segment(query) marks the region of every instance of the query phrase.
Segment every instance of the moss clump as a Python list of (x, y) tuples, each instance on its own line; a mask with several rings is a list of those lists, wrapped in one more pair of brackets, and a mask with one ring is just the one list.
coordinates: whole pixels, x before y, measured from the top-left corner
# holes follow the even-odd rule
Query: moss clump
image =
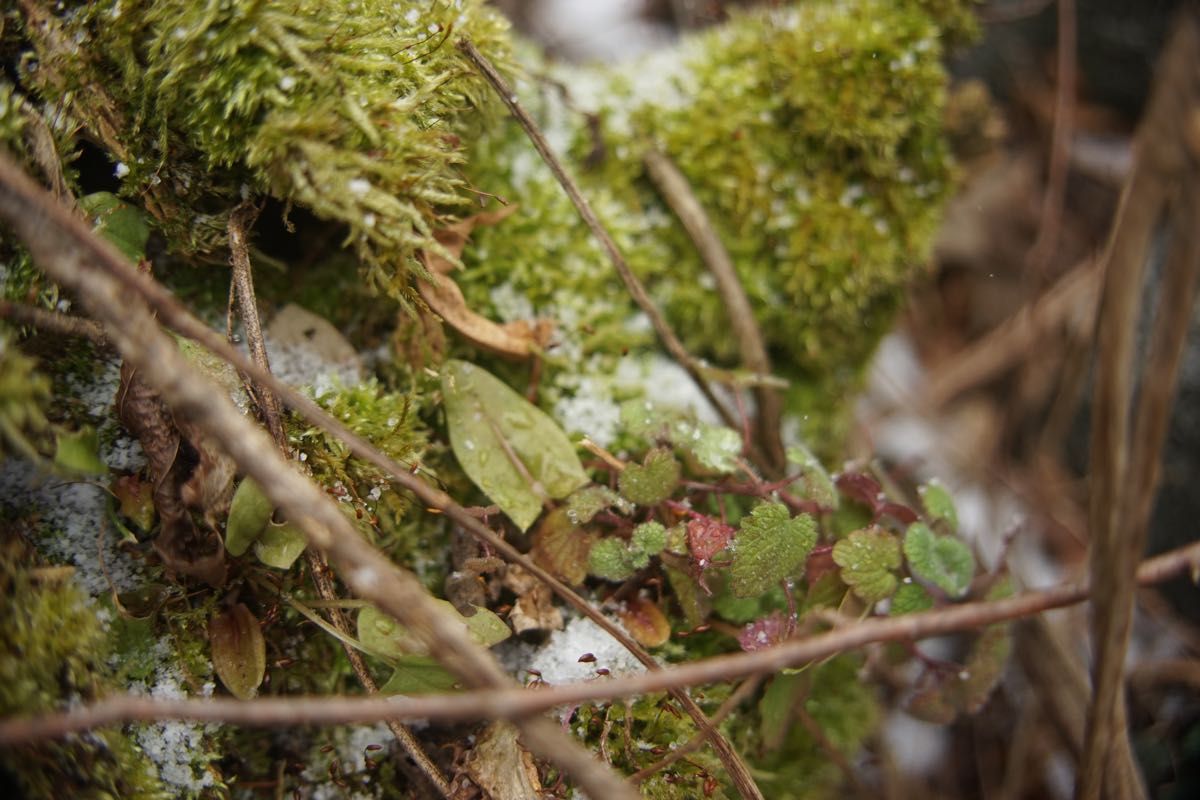
[(407, 297), (407, 275), (418, 249), (440, 249), (431, 233), (443, 209), (463, 206), (467, 197), (459, 171), (463, 138), (480, 125), (479, 109), (489, 104), (488, 91), (450, 39), (466, 34), (502, 65), (508, 62), (504, 20), (477, 1), (440, 4), (384, 1), (248, 0), (202, 4), (179, 0), (107, 0), (32, 11), (29, 32), (42, 63), (26, 77), (47, 96), (63, 100), (108, 149), (127, 196), (141, 196), (178, 252), (195, 255), (222, 245), (225, 214), (247, 194), (265, 192), (344, 226), (373, 284), (396, 297)]
[(0, 328), (0, 460), (9, 454), (17, 454), (35, 461), (40, 460), (38, 446), (50, 427), (42, 406), (50, 399), (50, 381), (35, 371), (34, 362), (23, 354), (9, 339), (4, 330)]
[[(795, 411), (836, 409), (892, 319), (900, 289), (924, 262), (954, 172), (941, 128), (946, 79), (942, 64), (944, 30), (928, 3), (861, 0), (833, 3), (816, 0), (788, 9), (737, 16), (730, 24), (684, 41), (678, 49), (611, 71), (547, 68), (552, 80), (527, 82), (520, 94), (545, 125), (552, 145), (569, 157), (597, 211), (690, 348), (726, 364), (735, 364), (737, 349), (720, 299), (692, 244), (645, 176), (640, 155), (651, 146), (669, 154), (686, 176), (729, 250), (775, 358), (776, 370), (797, 383)], [(520, 203), (517, 214), (492, 228), (479, 229), (464, 257), (469, 269), (460, 279), (471, 306), (510, 316), (515, 296), (540, 316), (555, 318), (563, 328), (565, 359), (577, 372), (579, 356), (601, 351), (594, 332), (639, 325), (619, 281), (545, 167), (514, 125), (483, 138), (468, 168), (477, 186)]]
[[(11, 539), (0, 545), (0, 647), (6, 655), (0, 662), (0, 715), (28, 714), (58, 709), (67, 701), (94, 699), (103, 693), (110, 678), (106, 665), (107, 646), (105, 629), (94, 608), (68, 579), (48, 573), (40, 575), (27, 564), (19, 542)], [(71, 739), (5, 749), (0, 755), (0, 764), (13, 775), (27, 798), (137, 798), (146, 800), (171, 797), (157, 781), (153, 765), (122, 732), (114, 730), (101, 730)]]

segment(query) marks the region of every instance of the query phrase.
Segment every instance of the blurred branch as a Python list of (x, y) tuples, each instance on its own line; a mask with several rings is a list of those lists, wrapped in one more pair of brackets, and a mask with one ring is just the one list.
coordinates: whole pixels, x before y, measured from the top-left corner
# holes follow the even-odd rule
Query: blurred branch
[[(1078, 581), (1001, 600), (966, 603), (947, 608), (905, 616), (870, 618), (805, 638), (789, 640), (764, 650), (719, 656), (645, 673), (532, 689), (502, 689), (417, 697), (284, 697), (239, 701), (227, 699), (166, 700), (130, 695), (116, 696), (65, 712), (0, 721), (0, 747), (50, 738), (121, 722), (172, 719), (211, 721), (266, 727), (305, 724), (336, 724), (377, 721), (390, 718), (443, 720), (519, 719), (557, 707), (731, 680), (743, 676), (770, 674), (879, 642), (914, 641), (979, 628), (1083, 602), (1089, 597), (1089, 585)], [(1194, 580), (1200, 573), (1200, 541), (1143, 562), (1136, 572), (1139, 585), (1152, 585), (1189, 573)]]

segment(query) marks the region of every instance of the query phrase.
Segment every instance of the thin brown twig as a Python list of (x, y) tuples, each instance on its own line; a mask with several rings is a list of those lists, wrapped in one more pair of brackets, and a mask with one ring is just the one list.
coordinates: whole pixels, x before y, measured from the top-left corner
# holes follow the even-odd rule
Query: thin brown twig
[(91, 320), (49, 311), (23, 304), (0, 299), (0, 317), (18, 325), (27, 325), (40, 331), (71, 337), (84, 338), (98, 347), (106, 348), (110, 346), (101, 326)]
[[(403, 571), (364, 540), (333, 501), (283, 459), (265, 432), (243, 416), (224, 393), (186, 361), (173, 341), (164, 334), (139, 293), (131, 297), (125, 287), (153, 285), (143, 280), (111, 245), (97, 237), (83, 222), (30, 180), (5, 152), (0, 155), (0, 215), (28, 248), (38, 266), (63, 287), (73, 290), (91, 316), (103, 324), (118, 351), (160, 395), (175, 414), (186, 417), (220, 445), (242, 470), (261, 485), (269, 500), (302, 529), (310, 545), (326, 551), (352, 590), (398, 619), (465, 685), (480, 688), (515, 686), (489, 653), (474, 643), (450, 613), (439, 606), (414, 576)], [(551, 721), (538, 716), (517, 721), (526, 745), (574, 777), (582, 789), (592, 796), (634, 798), (628, 783), (594, 761), (588, 751), (570, 739)], [(258, 375), (269, 375), (243, 359)]]
[[(630, 780), (639, 783), (679, 761), (705, 745), (706, 736), (700, 731), (682, 746), (673, 750), (658, 761), (643, 768), (630, 776)], [(756, 691), (765, 676), (759, 675), (751, 675), (744, 680), (726, 699), (709, 719), (710, 724), (718, 727), (739, 705)]]
[[(1000, 600), (975, 602), (899, 617), (873, 617), (805, 638), (789, 640), (763, 650), (718, 656), (657, 671), (532, 689), (509, 688), (417, 697), (301, 697), (261, 698), (249, 701), (226, 699), (163, 700), (136, 695), (118, 695), (67, 711), (31, 717), (7, 718), (0, 722), (0, 747), (37, 741), (122, 722), (176, 719), (267, 727), (308, 724), (317, 725), (377, 722), (388, 718), (441, 720), (520, 719), (552, 708), (637, 695), (679, 687), (704, 685), (757, 674), (771, 674), (879, 642), (914, 641), (1006, 622), (1086, 601), (1090, 590), (1085, 582), (1073, 582)], [(1138, 584), (1151, 586), (1189, 573), (1194, 580), (1200, 575), (1200, 541), (1144, 561), (1137, 571)]]
[(709, 402), (729, 427), (738, 428), (736, 417), (715, 395), (702, 373), (701, 366), (686, 350), (639, 280), (634, 274), (614, 241), (559, 159), (552, 151), (536, 123), (519, 103), (513, 89), (486, 57), (482, 55), (468, 38), (458, 39), (458, 46), (492, 87), (522, 128), (566, 193), (582, 219), (603, 247), (610, 261), (638, 307), (646, 314), (660, 340), (673, 358), (685, 369)]
[[(559, 182), (580, 216), (600, 243), (634, 301), (647, 316), (666, 350), (688, 373), (706, 398), (729, 426), (737, 429), (736, 418), (716, 396), (703, 375), (699, 364), (686, 350), (627, 263), (616, 244), (560, 161), (552, 151), (537, 125), (520, 104), (513, 89), (484, 55), (465, 37), (458, 40), (458, 47), (473, 63), (508, 108)], [(686, 694), (680, 692), (672, 694), (697, 725), (708, 733), (714, 748), (740, 794), (748, 800), (758, 800), (762, 795), (744, 762), (724, 737), (709, 725), (700, 707)], [(627, 636), (621, 642), (650, 669), (658, 669), (657, 663)]]
[[(1172, 351), (1152, 354), (1158, 374), (1146, 374), (1138, 413), (1162, 417), (1164, 421), (1142, 420), (1132, 432), (1129, 416), (1135, 381), (1134, 358), (1138, 307), (1152, 234), (1175, 187), (1187, 187), (1196, 181), (1195, 152), (1188, 153), (1195, 134), (1187, 128), (1200, 106), (1200, 78), (1194, 68), (1200, 49), (1200, 17), (1194, 9), (1184, 8), (1163, 59), (1159, 79), (1137, 135), (1137, 159), (1123, 194), (1105, 260), (1105, 283), (1099, 323), (1099, 352), (1091, 445), (1092, 460), (1089, 515), (1092, 543), (1090, 563), (1093, 577), (1093, 701), (1089, 713), (1076, 797), (1080, 800), (1098, 800), (1105, 786), (1118, 797), (1144, 795), (1135, 765), (1126, 763), (1129, 746), (1124, 720), (1123, 666), (1132, 624), (1134, 593), (1133, 563), (1144, 548), (1147, 510), (1157, 481), (1157, 464), (1172, 397), (1178, 359), (1174, 342), (1155, 341), (1156, 349)], [(1186, 196), (1167, 269), (1195, 269), (1194, 213), (1190, 188), (1184, 188)], [(1169, 336), (1177, 312), (1171, 304), (1190, 304), (1192, 296), (1164, 296), (1155, 337)], [(1131, 446), (1131, 432), (1150, 437)], [(1154, 388), (1149, 385), (1160, 380), (1166, 387)]]
[[(259, 314), (249, 254), (247, 234), (259, 212), (259, 207), (246, 200), (231, 213), (227, 226), (231, 256), (232, 283), (235, 288), (239, 312), (246, 334), (248, 348), (253, 362), (267, 374), (271, 371)], [(424, 776), (444, 798), (452, 798), (452, 791), (446, 778), (425, 752), (420, 743), (406, 726), (396, 720), (387, 720), (386, 725)], [(271, 389), (249, 378), (252, 394), (258, 401), (260, 414), (281, 455), (287, 459), (289, 450), (279, 400)], [(309, 548), (306, 553), (311, 578), (319, 596), (326, 601), (336, 601), (338, 597), (334, 582), (321, 555)], [(338, 639), (359, 682), (368, 694), (378, 694), (378, 686), (359, 652), (344, 639)], [(351, 630), (346, 615), (340, 608), (330, 608), (326, 612), (334, 629), (342, 633)]]
[[(677, 216), (696, 248), (702, 260), (713, 276), (737, 342), (742, 366), (759, 377), (770, 376), (771, 369), (770, 360), (755, 316), (732, 259), (686, 177), (665, 153), (650, 147), (643, 155), (643, 162), (651, 179), (661, 195)], [(771, 386), (759, 384), (754, 391), (757, 404), (756, 437), (770, 466), (777, 472), (784, 470), (787, 461), (781, 438), (782, 400), (780, 392)]]
[(1074, 130), (1074, 117), (1073, 100), (1075, 90), (1077, 59), (1077, 18), (1074, 0), (1057, 0), (1057, 55), (1056, 94), (1046, 190), (1044, 194), (1040, 224), (1036, 239), (1026, 256), (1026, 262), (1031, 272), (1038, 276), (1044, 273), (1053, 258), (1060, 239), (1065, 200), (1071, 142)]

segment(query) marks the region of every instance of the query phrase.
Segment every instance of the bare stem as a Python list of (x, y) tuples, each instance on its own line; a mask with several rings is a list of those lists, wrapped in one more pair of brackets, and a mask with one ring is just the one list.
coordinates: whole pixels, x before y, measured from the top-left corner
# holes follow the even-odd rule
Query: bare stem
[(536, 123), (519, 103), (512, 88), (486, 57), (482, 55), (468, 38), (458, 40), (459, 47), (493, 88), (523, 129), (572, 202), (581, 218), (601, 244), (614, 268), (637, 305), (647, 316), (660, 340), (670, 354), (688, 373), (709, 402), (729, 427), (738, 428), (736, 417), (716, 396), (703, 376), (700, 363), (688, 353), (639, 280), (634, 274), (611, 236), (601, 222), (574, 180), (554, 153)]
[[(587, 681), (534, 689), (509, 688), (417, 697), (282, 697), (241, 701), (229, 699), (163, 700), (136, 695), (119, 695), (65, 712), (0, 720), (0, 747), (47, 739), (122, 722), (179, 719), (269, 727), (308, 724), (323, 725), (419, 718), (446, 721), (485, 719), (521, 719), (547, 709), (731, 680), (757, 674), (770, 674), (880, 642), (912, 641), (980, 628), (1083, 602), (1088, 598), (1090, 586), (1079, 581), (994, 601), (974, 602), (901, 617), (873, 617), (804, 638), (789, 640), (764, 650), (720, 656), (641, 674), (617, 676), (605, 681)], [(1200, 545), (1199, 541), (1145, 561), (1136, 572), (1139, 585), (1154, 585), (1185, 574), (1200, 575)]]
[(19, 325), (27, 325), (44, 332), (65, 336), (83, 338), (100, 347), (110, 347), (109, 343), (101, 326), (90, 320), (64, 314), (57, 313), (26, 305), (5, 300), (0, 300), (0, 318)]
[[(738, 344), (742, 365), (761, 379), (769, 376), (771, 369), (769, 357), (754, 313), (731, 258), (686, 177), (666, 154), (651, 148), (643, 156), (643, 163), (659, 192), (678, 217), (715, 281)], [(757, 438), (772, 468), (782, 470), (787, 465), (780, 433), (783, 401), (778, 390), (760, 382), (755, 391), (757, 403)]]

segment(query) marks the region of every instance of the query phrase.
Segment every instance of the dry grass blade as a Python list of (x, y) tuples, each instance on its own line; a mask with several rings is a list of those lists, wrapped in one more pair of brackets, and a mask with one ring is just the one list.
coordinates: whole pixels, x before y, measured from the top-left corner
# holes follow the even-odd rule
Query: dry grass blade
[[(1162, 63), (1157, 86), (1137, 136), (1137, 162), (1123, 194), (1105, 262), (1105, 285), (1099, 321), (1099, 356), (1093, 417), (1089, 522), (1092, 538), (1094, 689), (1076, 795), (1080, 800), (1097, 800), (1104, 791), (1120, 798), (1145, 794), (1127, 757), (1129, 749), (1124, 720), (1123, 666), (1132, 623), (1134, 582), (1133, 565), (1144, 548), (1147, 512), (1156, 485), (1158, 460), (1173, 393), (1179, 353), (1187, 326), (1177, 321), (1190, 315), (1192, 294), (1170, 296), (1167, 287), (1186, 288), (1190, 276), (1168, 276), (1162, 295), (1151, 365), (1144, 375), (1137, 428), (1131, 431), (1129, 417), (1136, 376), (1133, 366), (1138, 308), (1151, 236), (1174, 189), (1196, 181), (1195, 129), (1188, 130), (1200, 109), (1200, 76), (1194, 67), (1200, 57), (1200, 15), (1190, 7), (1182, 13)], [(1177, 224), (1168, 269), (1172, 274), (1195, 269), (1194, 219)], [(1177, 214), (1194, 217), (1190, 187)], [(1131, 453), (1131, 433), (1138, 437)]]
[[(174, 342), (163, 333), (140, 296), (130, 297), (124, 285), (142, 283), (121, 256), (27, 177), (6, 154), (0, 157), (0, 214), (29, 249), (36, 263), (61, 285), (73, 291), (94, 319), (103, 324), (115, 346), (178, 415), (187, 417), (223, 447), (245, 473), (260, 483), (269, 499), (302, 528), (311, 545), (325, 551), (355, 592), (403, 622), (449, 670), (469, 686), (497, 688), (514, 685), (490, 654), (475, 644), (449, 613), (438, 606), (415, 577), (399, 569), (360, 537), (334, 503), (320, 490), (286, 463), (264, 431), (242, 416), (226, 395), (187, 364)], [(568, 738), (552, 721), (538, 717), (519, 722), (526, 745), (573, 776), (593, 797), (635, 797), (628, 784), (594, 761), (586, 750)]]
[[(738, 343), (742, 365), (757, 376), (768, 377), (771, 369), (769, 357), (751, 305), (738, 276), (733, 262), (705, 211), (684, 175), (667, 155), (651, 148), (642, 158), (647, 171), (661, 194), (680, 220), (714, 279)], [(780, 434), (783, 407), (780, 392), (771, 386), (759, 385), (754, 392), (757, 402), (757, 438), (771, 467), (779, 474), (786, 466), (786, 458)]]

